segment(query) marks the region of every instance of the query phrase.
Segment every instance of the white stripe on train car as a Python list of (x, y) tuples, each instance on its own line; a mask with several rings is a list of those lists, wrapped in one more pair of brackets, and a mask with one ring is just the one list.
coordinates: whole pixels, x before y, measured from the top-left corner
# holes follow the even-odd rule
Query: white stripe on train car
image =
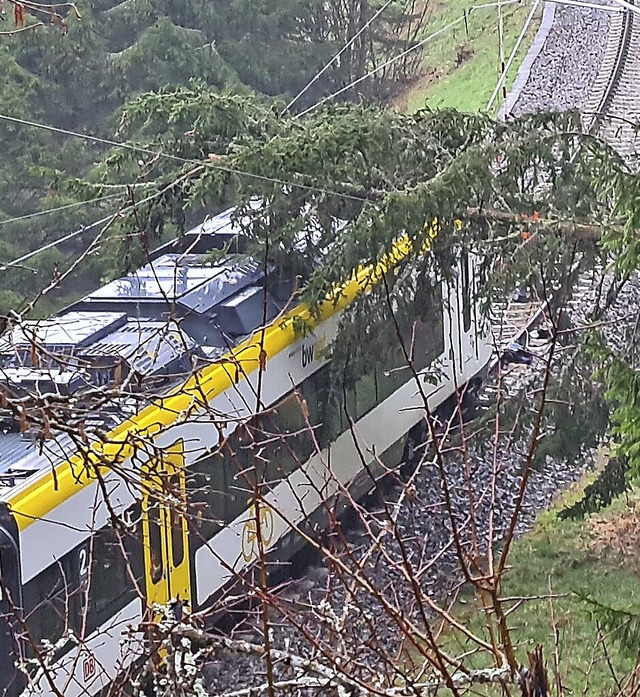
[(117, 613), (89, 636), (86, 640), (48, 668), (47, 673), (49, 678), (42, 676), (33, 682), (23, 694), (23, 697), (48, 697), (54, 695), (50, 681), (52, 680), (58, 692), (66, 697), (87, 697), (95, 694), (108, 685), (141, 655), (142, 649), (140, 642), (141, 635), (134, 635), (129, 631), (141, 623), (143, 610), (141, 601), (138, 598)]
[[(81, 488), (72, 496), (48, 514), (46, 518), (36, 521), (20, 533), (22, 584), (26, 583), (91, 536), (92, 532), (105, 526), (110, 519), (110, 514), (97, 483), (93, 482)], [(134, 497), (119, 475), (113, 472), (106, 473), (103, 479), (112, 509), (116, 514), (120, 514), (134, 502)]]
[[(373, 461), (375, 453), (383, 453), (409, 430), (422, 416), (423, 399), (414, 380), (410, 380), (356, 423), (354, 429), (357, 447), (351, 432), (342, 433), (331, 447), (330, 457), (327, 449), (315, 455), (303, 466), (265, 495), (265, 500), (275, 513), (271, 546), (318, 508), (323, 500), (333, 495), (350, 482), (363, 468), (360, 458), (360, 452), (368, 463)], [(225, 586), (234, 574), (241, 572), (247, 564), (242, 554), (241, 539), (249, 513), (245, 512), (220, 531), (195, 552), (195, 569), (197, 602), (200, 606), (211, 595)], [(452, 363), (441, 368), (447, 377), (436, 384), (421, 381), (431, 409), (455, 392)], [(484, 354), (473, 361), (465, 361), (464, 374), (457, 376), (465, 382), (470, 379), (485, 365), (491, 352), (489, 348)]]
[[(21, 556), (22, 584), (26, 583), (39, 573), (90, 537), (93, 531), (105, 526), (111, 517), (97, 482), (79, 488), (76, 493), (49, 513), (46, 518), (34, 522), (21, 532)], [(257, 399), (256, 395), (257, 371), (211, 401), (209, 408), (192, 415), (189, 422), (176, 425), (157, 437), (155, 442), (161, 449), (181, 438), (185, 440), (185, 462), (190, 464), (202, 456), (204, 450), (216, 445), (218, 432), (212, 426), (212, 419), (218, 418), (222, 422), (224, 413), (230, 416), (224, 431), (226, 436), (233, 431), (238, 421), (249, 417), (256, 411)], [(262, 403), (269, 405), (274, 403), (323, 365), (327, 361), (316, 361), (302, 368), (302, 360), (291, 361), (288, 354), (300, 354), (303, 345), (310, 345), (312, 341), (330, 341), (335, 335), (337, 320), (319, 326), (314, 337), (307, 337), (287, 347), (268, 362), (263, 374)], [(105, 474), (104, 481), (115, 512), (120, 514), (135, 501), (133, 495), (118, 473)], [(139, 472), (140, 460), (133, 464), (128, 459), (119, 469)]]

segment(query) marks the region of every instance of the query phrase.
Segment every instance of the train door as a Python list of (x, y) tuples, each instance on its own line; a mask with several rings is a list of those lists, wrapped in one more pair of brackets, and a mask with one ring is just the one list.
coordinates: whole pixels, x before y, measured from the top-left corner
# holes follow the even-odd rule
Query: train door
[(162, 455), (152, 459), (146, 467), (143, 497), (143, 531), (147, 603), (150, 607), (155, 603), (163, 605), (174, 599), (190, 603), (191, 590), (187, 519), (186, 514), (186, 476), (184, 464), (184, 444), (182, 439), (163, 451)]
[(472, 280), (469, 254), (466, 250), (461, 253), (459, 263), (460, 269), (459, 279), (457, 283), (457, 296), (458, 312), (456, 317), (458, 346), (457, 348), (459, 369), (463, 377), (465, 369), (465, 363), (472, 358), (471, 348), (472, 339), (469, 335), (472, 323)]
[(15, 669), (15, 647), (16, 643), (12, 627), (14, 615), (14, 608), (21, 608), (21, 593), (19, 559), (18, 549), (14, 540), (4, 528), (0, 528), (0, 677), (0, 694), (10, 697), (16, 696), (22, 691), (24, 684), (22, 676)]

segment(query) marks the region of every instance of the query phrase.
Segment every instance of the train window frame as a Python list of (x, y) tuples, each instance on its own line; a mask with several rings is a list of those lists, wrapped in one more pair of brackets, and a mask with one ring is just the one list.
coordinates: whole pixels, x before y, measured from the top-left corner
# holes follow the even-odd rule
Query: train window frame
[(21, 629), (16, 617), (12, 614), (11, 605), (20, 609), (20, 597), (14, 597), (20, 588), (18, 564), (17, 548), (11, 549), (12, 539), (6, 545), (4, 530), (0, 529), (0, 672), (0, 693), (9, 694), (21, 692), (18, 688), (18, 681), (22, 680), (16, 667), (16, 658), (19, 652), (17, 635)]
[(380, 362), (375, 364), (377, 393), (376, 391), (377, 405), (388, 399), (395, 392), (409, 379), (408, 368), (401, 345), (397, 343), (393, 351), (386, 356), (387, 360), (384, 363)]
[(248, 463), (244, 459), (246, 453), (250, 452), (248, 441), (251, 436), (248, 424), (240, 424), (228, 438), (223, 447), (224, 458), (223, 462), (224, 484), (225, 495), (223, 499), (224, 507), (223, 521), (226, 526), (243, 514), (254, 494), (254, 490), (246, 476), (249, 470)]
[[(106, 525), (93, 533), (89, 548), (88, 603), (86, 614), (86, 631), (87, 635), (91, 634), (137, 597), (137, 589), (132, 577), (138, 578), (135, 568), (134, 552), (127, 543), (127, 537), (123, 537), (124, 533)], [(96, 564), (105, 564), (105, 559), (112, 550), (116, 550), (116, 556), (119, 567), (113, 564), (113, 558), (109, 560), (109, 565), (104, 567), (106, 582), (102, 587), (106, 588), (109, 592), (104, 594), (100, 606), (97, 605), (96, 595), (99, 591), (95, 580), (100, 577), (96, 574)], [(120, 577), (116, 580), (114, 575), (120, 571)]]
[[(30, 638), (36, 645), (41, 645), (45, 640), (55, 644), (61, 639), (65, 631), (77, 628), (69, 622), (74, 616), (72, 603), (80, 588), (74, 585), (75, 575), (71, 567), (71, 555), (67, 554), (43, 569), (23, 586), (23, 610)], [(57, 606), (61, 606), (62, 610), (58, 611)]]
[(280, 479), (287, 477), (306, 462), (313, 455), (314, 445), (306, 423), (302, 405), (296, 392), (292, 391), (283, 398), (274, 408), (269, 415), (269, 426), (275, 442), (279, 442), (278, 450), (284, 454), (285, 464), (281, 469)]
[(310, 410), (310, 422), (315, 426), (316, 440), (321, 448), (327, 448), (343, 432), (342, 425), (343, 420), (342, 415), (342, 384), (338, 384), (335, 365), (330, 361), (307, 380), (313, 381), (313, 391), (303, 383), (300, 390), (308, 404), (314, 405)]
[(225, 476), (224, 472), (225, 462), (224, 450), (217, 447), (214, 451), (200, 458), (187, 467), (186, 477), (187, 497), (191, 519), (195, 521), (190, 525), (190, 530), (196, 530), (195, 539), (203, 544), (220, 531), (225, 526), (225, 499), (227, 495), (225, 488)]

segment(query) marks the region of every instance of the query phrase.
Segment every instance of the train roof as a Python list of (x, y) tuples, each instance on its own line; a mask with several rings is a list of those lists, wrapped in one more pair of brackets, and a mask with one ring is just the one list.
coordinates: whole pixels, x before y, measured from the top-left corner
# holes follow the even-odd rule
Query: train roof
[[(194, 345), (192, 356), (186, 351), (180, 355), (192, 359), (188, 369), (178, 359), (154, 377), (153, 399), (117, 390), (107, 391), (108, 400), (99, 390), (101, 401), (87, 412), (84, 433), (89, 439), (80, 450), (67, 433), (53, 432), (46, 438), (37, 438), (9, 427), (16, 419), (6, 419), (8, 382), (0, 380), (0, 499), (9, 505), (20, 528), (25, 528), (71, 497), (79, 488), (92, 482), (96, 476), (87, 467), (88, 460), (105, 473), (110, 461), (122, 462), (135, 454), (135, 434), (146, 440), (176, 424), (206, 397), (210, 401), (236, 383), (240, 372), (247, 376), (299, 338), (301, 321), (311, 328), (339, 312), (404, 258), (413, 247), (408, 235), (401, 235), (375, 266), (362, 266), (342, 284), (334, 288), (313, 312), (304, 304), (290, 305), (290, 295), (272, 296), (273, 282), (268, 283), (266, 301), (264, 295), (266, 275), (252, 284), (231, 283), (237, 290), (205, 314), (191, 312), (178, 316), (177, 303), (165, 303), (166, 316), (153, 318), (129, 315), (129, 308), (119, 304), (116, 311), (109, 305), (104, 309), (118, 325), (113, 331), (111, 326), (96, 325), (108, 332), (100, 339), (89, 340), (86, 329), (76, 335), (86, 344), (78, 349), (74, 344), (37, 351), (23, 343), (22, 348), (0, 356), (0, 367), (9, 370), (27, 366), (14, 364), (19, 359), (25, 364), (36, 359), (38, 371), (48, 361), (62, 362), (66, 370), (88, 375), (93, 382), (114, 376), (108, 371), (131, 366), (124, 355), (116, 366), (102, 350), (96, 363), (92, 353), (101, 343), (116, 338), (125, 326), (137, 321), (142, 324), (160, 322), (166, 335), (173, 334), (172, 320)], [(178, 242), (160, 249), (155, 259), (172, 254), (201, 255), (214, 248), (230, 250), (237, 240), (236, 252), (242, 252), (242, 243), (232, 212), (226, 211), (188, 233)], [(45, 321), (47, 327), (75, 313), (99, 311), (96, 305), (89, 310), (81, 306), (87, 298), (58, 316)], [(250, 325), (262, 320), (266, 309), (268, 327), (248, 330)], [(46, 404), (60, 396), (55, 392), (39, 395)], [(88, 426), (97, 425), (101, 436), (92, 438)], [(233, 260), (242, 264), (250, 260), (236, 256)], [(161, 393), (156, 380), (162, 380), (162, 398), (155, 398)], [(141, 375), (134, 369), (125, 379)], [(256, 312), (256, 300), (260, 301), (262, 311)], [(278, 312), (278, 322), (271, 321)]]
[[(83, 406), (93, 424), (105, 429), (113, 428), (144, 407), (146, 393), (167, 394), (186, 380), (194, 369), (204, 368), (230, 351), (263, 324), (264, 307), (268, 307), (267, 320), (271, 320), (287, 302), (268, 281), (271, 271), (240, 251), (242, 231), (234, 219), (232, 208), (187, 231), (180, 239), (159, 248), (146, 265), (95, 290), (58, 315), (46, 319), (21, 321), (0, 337), (0, 389), (6, 397), (0, 410), (0, 494), (37, 470), (63, 460), (74, 450), (67, 435), (50, 429), (44, 437), (40, 423), (35, 427), (9, 406), (22, 403), (27, 412), (50, 400), (94, 392), (95, 411), (89, 401)], [(113, 385), (109, 399), (95, 399), (100, 389)], [(134, 410), (131, 406), (131, 391), (137, 391)]]
[(145, 303), (176, 303), (201, 312), (211, 308), (232, 295), (238, 290), (259, 281), (265, 276), (259, 263), (253, 259), (239, 255), (231, 255), (215, 263), (207, 260), (207, 256), (202, 254), (166, 254), (126, 276), (115, 280), (89, 294), (76, 306), (84, 309), (107, 300), (116, 308), (121, 304), (128, 304), (134, 299), (144, 307)]
[(81, 312), (75, 311), (61, 316), (36, 320), (24, 320), (17, 326), (10, 330), (0, 338), (0, 356), (16, 351), (29, 350), (33, 345), (66, 346), (83, 346), (107, 334), (116, 327), (126, 323), (126, 313), (120, 312), (105, 312), (98, 315), (91, 312)]

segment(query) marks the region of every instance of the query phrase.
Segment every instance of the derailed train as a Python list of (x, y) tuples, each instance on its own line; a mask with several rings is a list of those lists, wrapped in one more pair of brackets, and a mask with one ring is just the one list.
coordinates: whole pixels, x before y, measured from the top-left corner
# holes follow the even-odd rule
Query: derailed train
[[(230, 209), (187, 234), (182, 247), (166, 246), (144, 267), (95, 291), (61, 314), (47, 320), (24, 322), (0, 339), (1, 426), (0, 433), (0, 695), (95, 695), (140, 656), (141, 642), (127, 632), (141, 623), (152, 605), (178, 598), (198, 611), (212, 604), (226, 586), (256, 563), (258, 518), (252, 504), (253, 489), (242, 474), (261, 466), (265, 492), (259, 510), (260, 538), (270, 556), (288, 560), (303, 544), (296, 526), (320, 520), (323, 504), (345, 488), (358, 498), (376, 486), (369, 472), (401, 464), (409, 433), (423, 418), (425, 396), (433, 410), (483, 372), (493, 350), (473, 299), (474, 260), (462, 255), (459, 268), (420, 321), (412, 326), (411, 352), (416, 373), (400, 368), (405, 362), (401, 351), (372, 366), (346, 389), (330, 395), (332, 364), (328, 357), (342, 311), (362, 292), (372, 275), (366, 268), (342, 287), (314, 320), (302, 304), (287, 310), (288, 294), (265, 282), (265, 272), (253, 259), (231, 254), (211, 261), (208, 251), (225, 247), (236, 233)], [(92, 394), (91, 415), (56, 423), (49, 408), (58, 400), (73, 397), (79, 406)], [(407, 242), (400, 240), (385, 265), (391, 266), (406, 253)], [(264, 434), (259, 458), (254, 460), (250, 441)], [(312, 332), (300, 335), (299, 319), (314, 325)], [(45, 642), (44, 654), (34, 648)]]

